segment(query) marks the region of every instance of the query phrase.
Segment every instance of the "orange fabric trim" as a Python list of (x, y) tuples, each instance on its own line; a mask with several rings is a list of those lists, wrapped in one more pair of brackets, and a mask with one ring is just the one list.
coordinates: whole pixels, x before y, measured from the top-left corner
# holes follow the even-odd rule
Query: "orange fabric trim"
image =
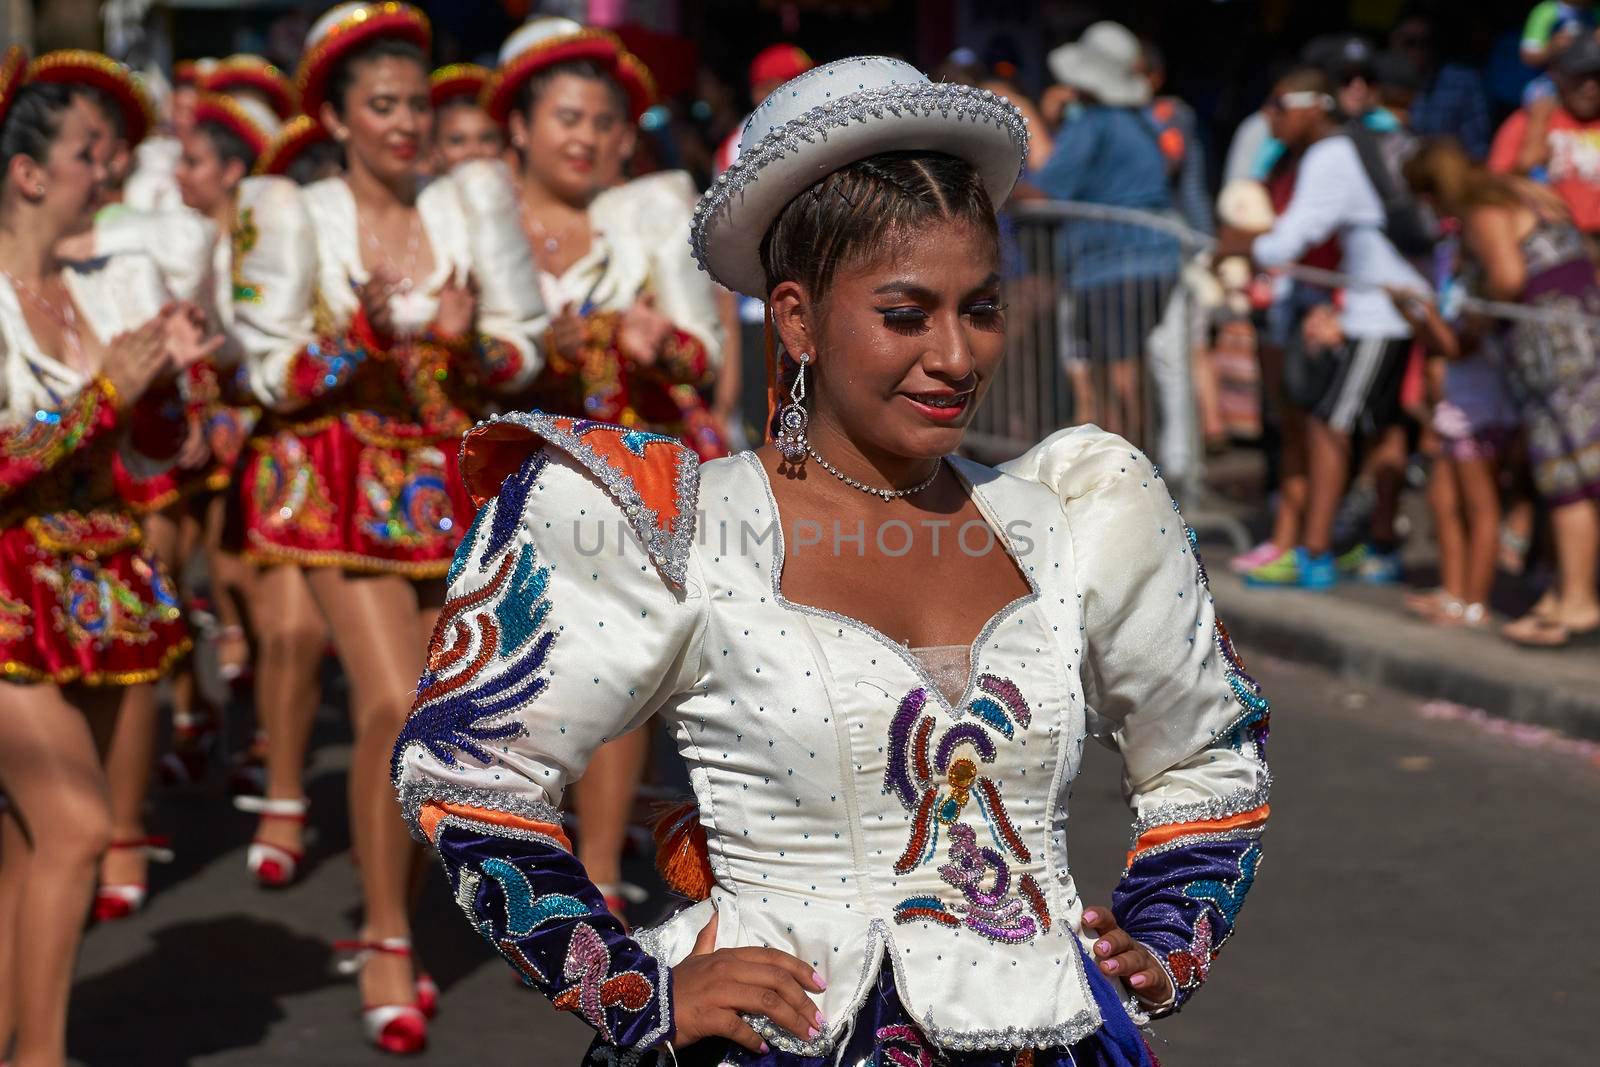
[(550, 837), (568, 852), (572, 851), (571, 843), (560, 826), (511, 814), (501, 811), (462, 804), (439, 801), (428, 801), (423, 804), (418, 816), (418, 820), (429, 840), (436, 842), (438, 824), (448, 816), (457, 816), (475, 821), (517, 830), (524, 830)]
[(1223, 819), (1176, 823), (1155, 827), (1147, 831), (1138, 838), (1128, 856), (1129, 864), (1140, 853), (1181, 837), (1205, 833), (1212, 833), (1251, 828), (1266, 823), (1270, 814), (1270, 805), (1263, 805), (1257, 808)]

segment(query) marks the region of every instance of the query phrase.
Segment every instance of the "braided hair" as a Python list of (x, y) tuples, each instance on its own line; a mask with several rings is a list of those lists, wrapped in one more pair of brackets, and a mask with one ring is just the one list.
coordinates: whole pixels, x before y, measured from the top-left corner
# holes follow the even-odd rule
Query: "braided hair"
[(813, 301), (820, 299), (841, 267), (884, 252), (884, 245), (895, 237), (934, 221), (954, 221), (968, 224), (998, 244), (996, 210), (972, 165), (949, 154), (921, 151), (884, 152), (854, 162), (828, 175), (789, 203), (767, 231), (759, 250), (769, 292), (784, 280), (802, 284)]

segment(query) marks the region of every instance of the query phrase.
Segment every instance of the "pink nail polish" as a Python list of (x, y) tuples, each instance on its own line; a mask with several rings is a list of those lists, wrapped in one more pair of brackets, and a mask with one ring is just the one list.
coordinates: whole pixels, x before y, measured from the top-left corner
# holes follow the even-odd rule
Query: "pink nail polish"
[(764, 1055), (770, 1051), (767, 1043), (763, 1041), (760, 1046), (760, 1053)]
[(827, 985), (823, 977), (817, 972), (813, 970), (812, 978), (815, 985), (821, 990), (826, 991)]
[(1103, 955), (1110, 955), (1111, 951), (1111, 946), (1109, 942), (1102, 940), (1096, 944), (1096, 950)]
[(1084, 921), (1092, 924), (1098, 921), (1098, 914), (1091, 910), (1084, 913)]
[(820, 1028), (824, 1028), (826, 1024), (823, 1016), (820, 1010), (814, 1011), (814, 1022), (816, 1027)]
[(808, 1039), (814, 1039), (818, 1037), (820, 1032), (815, 1026), (810, 1028), (808, 1035)]
[(1110, 960), (1105, 963), (1105, 970), (1109, 973), (1115, 973), (1119, 967), (1118, 962), (1114, 960)]
[(1145, 976), (1141, 974), (1140, 975), (1136, 975), (1130, 980), (1130, 984), (1136, 988), (1142, 987), (1146, 984), (1147, 980)]

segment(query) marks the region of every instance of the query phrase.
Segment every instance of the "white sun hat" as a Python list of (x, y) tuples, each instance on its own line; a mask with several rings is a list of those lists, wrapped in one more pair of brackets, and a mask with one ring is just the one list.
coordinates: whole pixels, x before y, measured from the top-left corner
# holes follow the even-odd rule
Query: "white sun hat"
[(1113, 21), (1100, 21), (1088, 27), (1078, 41), (1059, 46), (1047, 55), (1047, 65), (1053, 77), (1063, 84), (1089, 92), (1101, 103), (1112, 106), (1142, 106), (1150, 103), (1151, 93), (1148, 81), (1137, 69), (1141, 53), (1139, 41), (1127, 28)]
[(690, 244), (697, 263), (724, 287), (764, 300), (768, 293), (759, 250), (766, 233), (783, 209), (799, 194), (850, 163), (884, 152), (916, 150), (949, 154), (971, 163), (997, 209), (1007, 199), (1021, 172), (1027, 153), (1026, 120), (1008, 100), (991, 92), (962, 85), (933, 82), (904, 61), (883, 57), (856, 57), (819, 66), (787, 82), (768, 96), (744, 124), (737, 160), (700, 199), (692, 219)]

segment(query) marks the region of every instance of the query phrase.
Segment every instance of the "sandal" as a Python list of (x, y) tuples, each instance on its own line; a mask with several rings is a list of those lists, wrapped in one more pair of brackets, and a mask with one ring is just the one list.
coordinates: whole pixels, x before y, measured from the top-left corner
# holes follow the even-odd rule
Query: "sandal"
[[(262, 888), (280, 889), (287, 887), (295, 881), (304, 857), (304, 850), (295, 850), (255, 838), (247, 849), (247, 868)], [(233, 803), (237, 810), (258, 815), (261, 821), (272, 819), (295, 823), (304, 827), (307, 821), (308, 801), (304, 799), (274, 799), (251, 796), (236, 796)]]
[(1530, 613), (1502, 627), (1501, 634), (1507, 640), (1522, 647), (1537, 649), (1556, 649), (1585, 647), (1600, 647), (1600, 625), (1580, 631), (1570, 630), (1565, 624)]

